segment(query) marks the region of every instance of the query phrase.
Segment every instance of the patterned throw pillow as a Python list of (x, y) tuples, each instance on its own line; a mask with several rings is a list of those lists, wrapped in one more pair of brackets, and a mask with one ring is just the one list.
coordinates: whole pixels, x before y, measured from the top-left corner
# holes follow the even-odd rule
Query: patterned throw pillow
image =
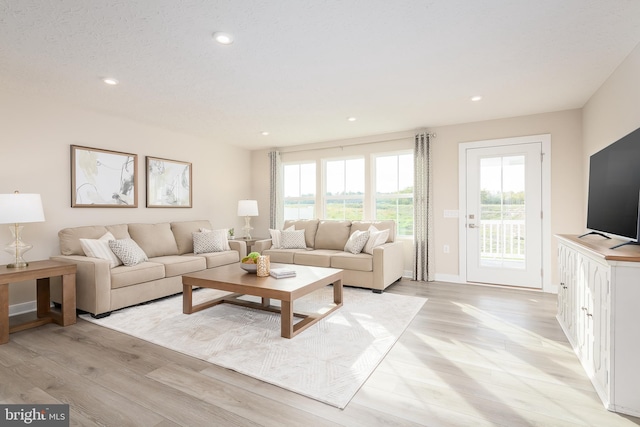
[[(280, 249), (282, 248), (281, 243), (281, 239), (282, 231), (284, 230), (273, 229), (269, 229), (270, 235), (271, 236), (272, 244), (271, 249)], [(295, 226), (292, 225), (283, 231), (293, 231), (295, 230)]]
[(112, 240), (109, 241), (109, 246), (116, 256), (122, 261), (125, 266), (133, 266), (148, 260), (147, 256), (144, 252), (133, 239), (127, 238), (126, 239)]
[(216, 230), (201, 232), (196, 232), (192, 233), (193, 238), (194, 254), (217, 252), (225, 251), (230, 249), (227, 238), (227, 229), (220, 229)]
[(281, 247), (284, 249), (306, 249), (305, 234), (305, 230), (297, 230), (293, 231), (283, 231), (281, 238)]
[(371, 225), (368, 230), (370, 234), (369, 238), (363, 250), (363, 252), (373, 255), (373, 249), (378, 246), (379, 246), (385, 243), (389, 236), (389, 229), (384, 230), (380, 231), (375, 227)]
[(113, 253), (109, 246), (109, 240), (116, 240), (111, 232), (108, 232), (98, 239), (85, 239), (83, 238), (79, 239), (82, 249), (87, 257), (97, 258), (106, 260), (110, 262), (110, 267), (113, 268), (122, 264), (121, 260)]
[(350, 252), (353, 254), (357, 254), (361, 252), (368, 240), (370, 235), (369, 231), (364, 231), (356, 230), (350, 237), (345, 246), (344, 249), (345, 252)]

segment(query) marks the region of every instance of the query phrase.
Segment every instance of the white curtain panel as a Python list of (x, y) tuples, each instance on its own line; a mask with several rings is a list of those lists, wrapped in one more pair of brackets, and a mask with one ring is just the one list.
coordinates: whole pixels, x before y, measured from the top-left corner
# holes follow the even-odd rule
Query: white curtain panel
[(283, 196), (282, 173), (280, 154), (277, 150), (269, 152), (270, 168), (270, 229), (281, 229), (284, 222), (283, 205)]
[(434, 269), (433, 214), (433, 184), (430, 136), (427, 132), (415, 134), (414, 165), (414, 262), (413, 280), (421, 281), (433, 281), (435, 276)]

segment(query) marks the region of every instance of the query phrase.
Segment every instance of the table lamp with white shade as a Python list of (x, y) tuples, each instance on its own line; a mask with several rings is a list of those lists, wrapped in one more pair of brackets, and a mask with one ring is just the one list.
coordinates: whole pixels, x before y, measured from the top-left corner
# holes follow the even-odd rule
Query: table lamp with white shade
[(11, 242), (3, 249), (12, 255), (14, 262), (7, 265), (8, 268), (17, 268), (29, 266), (23, 258), (23, 254), (33, 246), (21, 240), (21, 235), (23, 228), (22, 223), (43, 222), (45, 221), (41, 198), (39, 194), (24, 194), (16, 191), (11, 194), (0, 194), (0, 224), (13, 224), (9, 227), (13, 237)]
[(238, 204), (237, 215), (245, 217), (244, 236), (245, 239), (251, 239), (250, 232), (252, 228), (250, 224), (250, 217), (254, 216), (258, 216), (258, 205), (256, 200), (239, 200)]

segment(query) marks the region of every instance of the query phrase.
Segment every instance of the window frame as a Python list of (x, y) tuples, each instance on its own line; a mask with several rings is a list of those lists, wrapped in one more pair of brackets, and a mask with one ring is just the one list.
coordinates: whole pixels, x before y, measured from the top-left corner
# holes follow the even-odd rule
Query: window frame
[[(313, 213), (311, 218), (300, 218), (299, 216), (295, 219), (312, 219), (317, 217), (318, 209), (318, 184), (317, 180), (318, 168), (317, 161), (313, 160), (306, 160), (302, 161), (283, 162), (281, 166), (282, 168), (282, 183), (283, 205), (283, 211), (284, 220), (291, 219), (285, 216), (287, 202), (300, 202), (309, 201), (313, 202)], [(313, 197), (307, 196), (287, 197), (285, 194), (286, 180), (285, 170), (287, 166), (299, 166), (299, 172), (302, 165), (314, 165), (314, 174), (315, 184), (314, 193)], [(298, 186), (301, 187), (302, 174), (299, 174)], [(302, 194), (301, 188), (300, 189), (299, 193)]]
[[(389, 157), (394, 156), (398, 158), (405, 155), (414, 156), (413, 150), (407, 149), (402, 150), (372, 153), (371, 156), (371, 180), (370, 203), (371, 208), (370, 212), (370, 216), (373, 220), (377, 220), (377, 202), (378, 198), (377, 187), (377, 159), (381, 157)], [(410, 193), (399, 193), (399, 188), (395, 194), (385, 195), (384, 198), (406, 199), (411, 199), (414, 206), (415, 202), (415, 184), (413, 184), (414, 190)], [(400, 224), (397, 214), (395, 219), (397, 231), (396, 232), (397, 237), (413, 237), (413, 234), (400, 234)], [(415, 225), (415, 218), (412, 211), (412, 225)], [(398, 184), (400, 168), (398, 168)], [(413, 172), (415, 173), (415, 168)]]
[[(344, 220), (358, 221), (367, 218), (367, 187), (367, 160), (366, 155), (353, 155), (349, 156), (345, 156), (325, 158), (321, 159), (322, 170), (321, 179), (320, 205), (323, 218), (327, 218), (327, 200), (362, 200), (362, 217), (357, 219), (349, 219), (341, 218)], [(346, 167), (346, 161), (350, 160), (363, 160), (363, 191), (362, 195), (327, 196), (327, 162), (344, 161)]]

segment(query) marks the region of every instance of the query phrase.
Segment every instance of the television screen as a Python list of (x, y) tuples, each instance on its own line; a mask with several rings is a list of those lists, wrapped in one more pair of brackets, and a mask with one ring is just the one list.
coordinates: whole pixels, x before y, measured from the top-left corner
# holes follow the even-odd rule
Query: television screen
[(588, 202), (587, 229), (598, 231), (634, 240), (638, 240), (638, 220), (640, 197), (640, 128), (591, 156), (590, 161)]

